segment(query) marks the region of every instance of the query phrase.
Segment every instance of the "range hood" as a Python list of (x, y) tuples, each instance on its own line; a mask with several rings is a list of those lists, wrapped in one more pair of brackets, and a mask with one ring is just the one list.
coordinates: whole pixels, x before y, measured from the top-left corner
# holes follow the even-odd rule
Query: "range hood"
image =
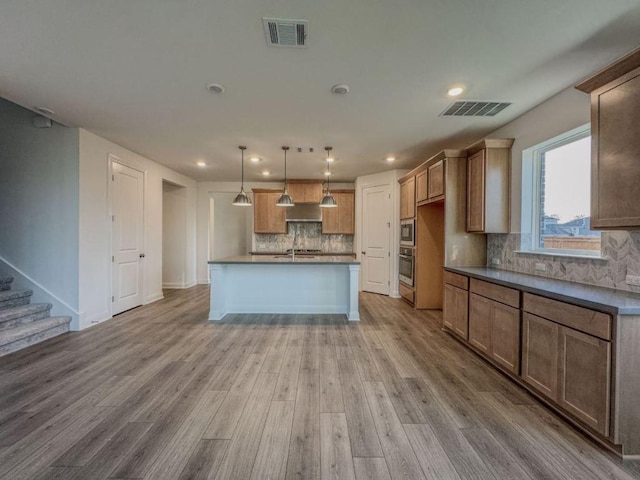
[(322, 222), (322, 210), (320, 206), (316, 204), (298, 204), (286, 208), (286, 222)]

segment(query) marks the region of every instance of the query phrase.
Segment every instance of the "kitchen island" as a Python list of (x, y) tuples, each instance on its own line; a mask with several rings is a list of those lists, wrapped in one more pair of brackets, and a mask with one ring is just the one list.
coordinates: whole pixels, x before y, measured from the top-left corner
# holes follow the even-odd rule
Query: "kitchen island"
[(221, 320), (227, 313), (322, 314), (345, 314), (350, 321), (359, 321), (358, 296), (359, 262), (347, 256), (283, 255), (263, 255), (257, 256), (246, 255), (228, 257), (208, 262), (211, 282), (209, 320)]

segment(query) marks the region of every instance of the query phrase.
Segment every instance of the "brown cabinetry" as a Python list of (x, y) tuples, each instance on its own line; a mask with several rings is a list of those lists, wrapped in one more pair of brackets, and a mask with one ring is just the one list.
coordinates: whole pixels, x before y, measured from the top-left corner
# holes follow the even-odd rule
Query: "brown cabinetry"
[(432, 201), (439, 199), (444, 196), (445, 192), (444, 162), (445, 160), (440, 160), (428, 167), (428, 199)]
[(509, 193), (510, 151), (514, 139), (487, 139), (472, 145), (468, 150), (469, 155), (467, 165), (467, 198), (466, 231), (474, 233), (509, 233)]
[(468, 337), (468, 302), (469, 296), (468, 291), (450, 284), (444, 284), (444, 291), (443, 320), (443, 325), (461, 337), (466, 340)]
[(322, 187), (322, 181), (316, 180), (291, 180), (287, 182), (287, 187), (289, 195), (293, 198), (294, 203), (299, 204), (318, 204), (321, 202), (323, 194)]
[(415, 180), (415, 175), (403, 181), (400, 185), (400, 194), (401, 198), (400, 207), (400, 218), (403, 219), (415, 218), (416, 201)]
[(544, 395), (552, 400), (557, 401), (558, 332), (560, 327), (552, 322), (525, 312), (523, 316), (523, 341), (522, 364), (522, 376), (523, 380)]
[(630, 192), (635, 191), (640, 180), (640, 137), (637, 133), (637, 113), (640, 108), (640, 47), (633, 52), (576, 86), (579, 90), (591, 94), (592, 167), (591, 214), (591, 228), (601, 229), (640, 228), (640, 204)]
[(277, 201), (282, 192), (281, 190), (275, 190), (253, 189), (254, 211), (254, 233), (286, 233), (287, 231), (285, 216), (285, 208), (276, 206)]
[(519, 374), (520, 356), (520, 322), (519, 291), (472, 279), (471, 284), (471, 291), (469, 305), (469, 343), (482, 353), (509, 371), (515, 374)]
[(415, 180), (416, 190), (416, 202), (419, 203), (426, 201), (428, 197), (427, 170), (423, 170), (422, 172), (416, 174)]
[(332, 193), (338, 206), (334, 208), (322, 208), (322, 234), (354, 234), (355, 204), (355, 194), (353, 190), (333, 190)]

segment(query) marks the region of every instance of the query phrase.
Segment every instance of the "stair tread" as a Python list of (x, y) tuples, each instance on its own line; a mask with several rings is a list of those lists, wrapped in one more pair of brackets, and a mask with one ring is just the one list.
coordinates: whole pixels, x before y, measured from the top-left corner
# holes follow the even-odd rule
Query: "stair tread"
[(14, 279), (13, 276), (0, 274), (0, 284), (7, 283), (12, 283)]
[(48, 303), (42, 303), (40, 304), (30, 304), (12, 307), (4, 309), (0, 309), (0, 322), (6, 321), (41, 312), (52, 308), (52, 305)]
[(31, 296), (33, 293), (33, 291), (29, 289), (20, 289), (18, 290), (12, 290), (0, 291), (0, 302), (28, 296)]
[(45, 331), (58, 326), (70, 323), (72, 317), (66, 316), (61, 316), (57, 317), (51, 317), (26, 324), (17, 326), (6, 330), (0, 331), (0, 346), (2, 346), (13, 342)]

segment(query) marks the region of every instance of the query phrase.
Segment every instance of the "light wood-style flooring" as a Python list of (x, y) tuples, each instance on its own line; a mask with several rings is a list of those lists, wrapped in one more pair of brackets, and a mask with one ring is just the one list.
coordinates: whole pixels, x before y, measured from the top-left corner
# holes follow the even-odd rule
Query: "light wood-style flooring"
[(338, 479), (342, 480), (413, 479), (640, 479), (640, 464), (621, 461), (591, 442), (440, 329), (441, 312), (418, 312), (399, 300), (371, 294), (361, 294), (361, 322), (350, 324), (342, 316), (230, 315), (221, 323), (208, 323), (208, 287), (200, 286), (187, 290), (166, 292), (165, 300), (132, 310), (87, 331), (68, 334), (0, 359), (0, 479), (128, 479)]

